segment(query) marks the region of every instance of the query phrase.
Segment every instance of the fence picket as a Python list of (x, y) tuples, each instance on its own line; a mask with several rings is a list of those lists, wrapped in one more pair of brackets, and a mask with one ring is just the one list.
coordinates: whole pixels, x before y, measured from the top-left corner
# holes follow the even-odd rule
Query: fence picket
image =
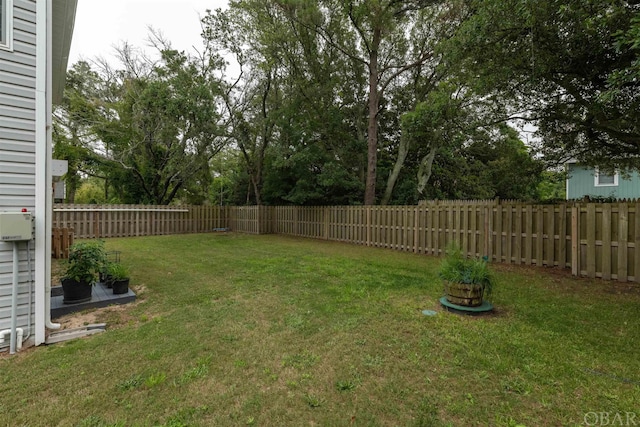
[(624, 203), (619, 205), (619, 215), (618, 224), (619, 228), (618, 235), (618, 265), (617, 280), (621, 282), (628, 282), (628, 241), (629, 213), (628, 204)]

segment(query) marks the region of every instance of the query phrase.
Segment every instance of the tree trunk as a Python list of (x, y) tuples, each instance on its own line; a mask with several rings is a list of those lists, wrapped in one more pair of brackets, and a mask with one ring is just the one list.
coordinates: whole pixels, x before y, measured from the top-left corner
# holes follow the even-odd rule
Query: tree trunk
[(381, 205), (386, 205), (389, 203), (395, 184), (396, 183), (400, 172), (403, 166), (409, 151), (409, 143), (408, 138), (401, 137), (399, 146), (398, 151), (398, 156), (394, 165), (394, 167), (387, 181), (387, 185), (383, 197), (381, 201)]
[(378, 90), (378, 49), (381, 37), (381, 30), (377, 27), (374, 31), (372, 45), (370, 54), (369, 73), (368, 133), (367, 138), (368, 145), (367, 166), (367, 174), (365, 188), (365, 196), (364, 205), (375, 205), (376, 189), (377, 161), (378, 114), (380, 94)]
[(432, 166), (435, 156), (437, 149), (438, 148), (436, 144), (433, 144), (429, 153), (422, 159), (418, 169), (417, 178), (417, 189), (421, 196), (425, 195), (423, 194), (429, 179), (432, 172)]

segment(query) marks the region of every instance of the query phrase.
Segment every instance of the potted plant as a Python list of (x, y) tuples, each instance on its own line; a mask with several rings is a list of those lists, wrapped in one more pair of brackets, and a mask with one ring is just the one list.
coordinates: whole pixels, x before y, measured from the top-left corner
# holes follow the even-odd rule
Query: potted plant
[(113, 262), (108, 265), (107, 275), (109, 280), (111, 281), (113, 292), (115, 294), (123, 294), (128, 292), (129, 283), (130, 279), (128, 269), (122, 264)]
[(63, 301), (65, 304), (82, 302), (91, 300), (92, 286), (106, 261), (104, 249), (104, 243), (101, 241), (87, 241), (73, 244), (69, 250), (69, 258), (66, 271), (61, 281), (63, 290)]
[(103, 284), (105, 286), (110, 289), (112, 288), (113, 280), (113, 279), (110, 273), (110, 269), (112, 268), (112, 264), (115, 264), (115, 262), (107, 260), (103, 266), (103, 267), (99, 274), (99, 282)]
[(486, 260), (482, 259), (464, 257), (460, 248), (456, 245), (450, 245), (447, 250), (447, 255), (442, 263), (439, 274), (444, 281), (444, 290), (446, 300), (455, 305), (466, 307), (476, 307), (482, 305), (484, 298), (488, 298), (491, 294), (493, 286), (493, 279)]

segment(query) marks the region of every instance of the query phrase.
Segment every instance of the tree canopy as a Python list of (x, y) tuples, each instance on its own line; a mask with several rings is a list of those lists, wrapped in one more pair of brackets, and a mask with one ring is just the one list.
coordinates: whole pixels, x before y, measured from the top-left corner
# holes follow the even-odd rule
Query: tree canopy
[(482, 94), (498, 94), (511, 108), (511, 116), (523, 118), (537, 126), (539, 152), (549, 161), (561, 162), (573, 158), (594, 166), (640, 168), (640, 3), (621, 0), (471, 0), (466, 2), (469, 15), (451, 43), (451, 60), (466, 76), (466, 81)]
[[(120, 65), (113, 67), (102, 61), (76, 63), (68, 72), (64, 101), (54, 116), (55, 155), (69, 159), (68, 194), (70, 200), (84, 181), (83, 199), (134, 203), (201, 203), (329, 205), (334, 204), (414, 203), (423, 198), (501, 198), (530, 200), (561, 197), (563, 175), (550, 167), (571, 158), (602, 168), (640, 168), (640, 5), (621, 0), (314, 0), (231, 0), (227, 9), (208, 11), (202, 18), (203, 47), (194, 53), (176, 51), (155, 32), (150, 33), (157, 55), (151, 58), (124, 43), (118, 50)], [(535, 136), (525, 141), (515, 126), (524, 122), (535, 127)], [(104, 197), (97, 196), (101, 181)]]

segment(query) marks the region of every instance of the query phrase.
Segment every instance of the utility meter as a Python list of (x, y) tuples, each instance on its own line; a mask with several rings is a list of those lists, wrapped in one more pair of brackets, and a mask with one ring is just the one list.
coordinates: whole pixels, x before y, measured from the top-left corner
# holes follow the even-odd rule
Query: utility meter
[(10, 242), (11, 241), (27, 241), (32, 239), (32, 215), (28, 212), (0, 212), (0, 241)]

